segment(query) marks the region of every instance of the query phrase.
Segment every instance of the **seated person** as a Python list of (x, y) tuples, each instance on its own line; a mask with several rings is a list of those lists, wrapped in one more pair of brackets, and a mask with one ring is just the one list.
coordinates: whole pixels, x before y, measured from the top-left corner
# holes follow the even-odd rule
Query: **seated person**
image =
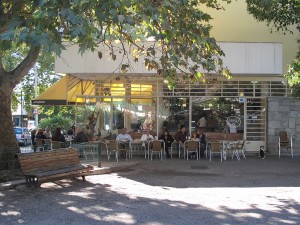
[(120, 142), (125, 142), (123, 143), (119, 143), (119, 146), (122, 148), (128, 149), (130, 146), (130, 142), (134, 141), (133, 140), (131, 136), (127, 133), (127, 129), (126, 128), (122, 128), (121, 133), (118, 134), (116, 138), (117, 141)]
[(40, 128), (40, 130), (39, 128), (35, 136), (36, 139), (47, 139), (47, 138), (44, 134), (44, 133), (43, 129)]
[(39, 128), (35, 136), (35, 141), (34, 139), (35, 145), (35, 146), (38, 145), (37, 139), (40, 139), (41, 140), (41, 144), (44, 145), (45, 145), (45, 143), (44, 139), (46, 139), (46, 136), (44, 134), (44, 130), (40, 128)]
[(80, 143), (89, 142), (89, 140), (88, 136), (85, 131), (86, 130), (80, 130), (75, 137), (74, 140), (75, 143)]
[(51, 140), (54, 141), (62, 142), (61, 145), (62, 148), (67, 146), (66, 143), (65, 137), (64, 136), (61, 132), (61, 128), (59, 127), (57, 127), (54, 132), (52, 136)]
[(45, 131), (44, 130), (44, 134), (46, 138), (46, 139), (50, 139), (52, 136), (51, 130), (50, 127), (47, 127)]
[(118, 134), (116, 138), (117, 141), (133, 141), (132, 137), (127, 133), (127, 129), (126, 128), (122, 128), (121, 133)]
[[(188, 139), (189, 135), (187, 131), (186, 132), (186, 128), (183, 124), (182, 126), (181, 124), (180, 129), (177, 133), (176, 132), (175, 139), (179, 144), (179, 148), (183, 150), (184, 148), (184, 142)], [(182, 150), (182, 154), (181, 157), (183, 157), (184, 150), (183, 152)]]
[(198, 139), (199, 135), (196, 131), (193, 131), (192, 135), (191, 140), (199, 141), (199, 137)]
[(204, 156), (204, 152), (206, 149), (206, 134), (204, 134), (203, 129), (199, 129), (198, 132), (197, 137), (200, 141), (200, 156)]
[(169, 149), (174, 141), (173, 137), (170, 135), (168, 130), (164, 130), (163, 134), (160, 136), (159, 140), (163, 140), (165, 143), (165, 151), (168, 159), (169, 157), (170, 159)]
[(150, 140), (154, 140), (153, 136), (150, 134), (150, 129), (146, 129), (145, 132), (141, 137), (141, 141), (143, 141), (142, 146), (145, 147), (145, 142)]

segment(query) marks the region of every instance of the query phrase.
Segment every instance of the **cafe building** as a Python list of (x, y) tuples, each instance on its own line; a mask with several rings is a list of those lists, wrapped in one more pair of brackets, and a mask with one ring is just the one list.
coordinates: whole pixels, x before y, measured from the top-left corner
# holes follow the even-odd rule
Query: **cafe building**
[[(269, 102), (280, 102), (292, 94), (283, 75), (287, 68), (287, 64), (292, 61), (297, 49), (295, 35), (270, 34), (266, 24), (256, 22), (251, 16), (247, 14), (245, 3), (235, 2), (226, 7), (226, 12), (214, 12), (213, 28), (212, 32), (225, 54), (224, 63), (230, 70), (233, 78), (229, 79), (217, 74), (207, 74), (206, 80), (193, 83), (182, 79), (174, 89), (169, 89), (163, 78), (152, 71), (147, 70), (143, 65), (143, 61), (132, 62), (132, 68), (124, 74), (119, 67), (122, 57), (118, 54), (116, 60), (112, 60), (110, 55), (105, 53), (106, 49), (101, 45), (97, 51), (80, 54), (78, 46), (69, 44), (61, 56), (56, 58), (55, 65), (55, 72), (66, 75), (32, 102), (36, 105), (67, 104), (75, 105), (81, 109), (76, 115), (76, 126), (91, 125), (96, 135), (99, 131), (104, 135), (116, 134), (121, 127), (126, 127), (132, 134), (135, 139), (148, 127), (156, 135), (160, 135), (164, 129), (168, 129), (171, 134), (176, 132), (181, 125), (185, 125), (190, 134), (198, 128), (200, 118), (205, 117), (206, 121), (205, 131), (208, 137), (226, 133), (228, 137), (246, 140), (246, 151), (258, 152), (261, 145), (269, 152), (275, 151), (277, 131), (282, 128), (273, 128), (273, 124), (269, 124)], [(241, 25), (238, 18), (243, 18), (244, 23), (250, 24), (247, 28)], [(98, 51), (104, 53), (102, 59), (98, 58)]]

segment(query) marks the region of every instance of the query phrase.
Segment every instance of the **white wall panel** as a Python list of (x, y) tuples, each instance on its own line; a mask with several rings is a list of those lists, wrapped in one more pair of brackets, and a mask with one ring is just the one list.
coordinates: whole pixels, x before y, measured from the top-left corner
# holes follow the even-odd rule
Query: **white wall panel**
[[(265, 74), (282, 74), (282, 43), (249, 43), (219, 42), (219, 43), (225, 54), (224, 63), (230, 70), (234, 74), (256, 74), (260, 75)], [(67, 50), (63, 51), (61, 57), (57, 57), (55, 63), (55, 69), (57, 73), (80, 74), (84, 73), (91, 74), (101, 74), (122, 73), (118, 68), (122, 61), (122, 55), (117, 52), (117, 58), (114, 62), (108, 52), (103, 49), (99, 48), (102, 53), (102, 59), (99, 59), (98, 52), (87, 52), (82, 55), (78, 52), (79, 48), (73, 45), (67, 48)], [(144, 68), (142, 59), (141, 57), (137, 63), (131, 61), (132, 65), (132, 69), (129, 73), (146, 74), (152, 74), (156, 71), (149, 71)], [(123, 63), (127, 63), (125, 57)]]

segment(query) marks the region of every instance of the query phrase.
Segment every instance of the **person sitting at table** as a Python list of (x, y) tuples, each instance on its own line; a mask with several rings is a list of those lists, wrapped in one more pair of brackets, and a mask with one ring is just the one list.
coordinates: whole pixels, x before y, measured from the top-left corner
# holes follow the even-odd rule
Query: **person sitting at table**
[(61, 128), (59, 127), (57, 127), (54, 132), (51, 139), (52, 141), (56, 141), (61, 142), (61, 147), (66, 147), (66, 141), (64, 136), (61, 132)]
[(122, 132), (118, 134), (116, 138), (117, 141), (133, 141), (132, 137), (127, 133), (127, 129), (126, 128), (122, 128), (121, 131)]
[(173, 137), (170, 135), (168, 130), (166, 129), (160, 137), (159, 140), (163, 140), (165, 143), (165, 151), (168, 159), (169, 157), (170, 159), (169, 149), (172, 145), (172, 144), (174, 141)]
[(80, 143), (89, 142), (89, 140), (88, 135), (87, 135), (85, 130), (83, 129), (79, 131), (76, 135), (74, 139), (75, 144), (76, 143)]
[(46, 139), (50, 139), (52, 136), (51, 130), (50, 127), (47, 127), (44, 132), (44, 134), (46, 137)]
[(204, 156), (204, 153), (206, 149), (206, 134), (202, 131), (204, 130), (200, 128), (198, 131), (198, 133), (196, 137), (198, 138), (199, 141), (200, 139), (200, 156)]
[(182, 151), (180, 152), (182, 153), (180, 157), (184, 158), (183, 157), (184, 151), (183, 152), (184, 146), (184, 142), (188, 139), (189, 135), (187, 131), (186, 132), (186, 127), (183, 125), (181, 125), (179, 130), (176, 134), (175, 136), (175, 140), (179, 143), (179, 147)]
[(199, 141), (199, 137), (198, 139), (199, 136), (197, 132), (195, 131), (193, 131), (191, 138), (191, 140)]
[(121, 133), (118, 134), (116, 138), (117, 141), (120, 142), (125, 142), (123, 143), (119, 143), (119, 145), (121, 148), (125, 148), (128, 149), (130, 144), (130, 142), (134, 141), (133, 140), (131, 136), (127, 133), (127, 129), (123, 127), (121, 130)]
[(37, 145), (38, 140), (36, 139), (40, 139), (40, 142), (43, 146), (45, 143), (44, 139), (46, 139), (46, 136), (44, 134), (44, 130), (40, 128), (39, 128), (35, 136), (35, 144)]
[(154, 140), (153, 136), (150, 134), (150, 129), (146, 129), (145, 132), (141, 137), (141, 139), (142, 143), (143, 141), (142, 146), (145, 147), (145, 142), (150, 140)]
[(36, 139), (47, 139), (47, 138), (44, 134), (44, 133), (43, 129), (39, 128), (35, 136)]

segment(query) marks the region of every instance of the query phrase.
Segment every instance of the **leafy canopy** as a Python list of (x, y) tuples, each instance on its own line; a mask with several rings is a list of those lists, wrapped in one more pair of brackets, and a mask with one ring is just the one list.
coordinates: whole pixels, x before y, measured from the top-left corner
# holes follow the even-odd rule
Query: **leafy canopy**
[[(22, 1), (16, 0), (3, 0), (0, 9), (0, 50), (1, 54), (10, 49), (13, 44), (32, 46), (41, 46), (44, 52), (54, 52), (59, 55), (64, 48), (64, 41), (71, 42), (80, 46), (80, 51), (83, 52), (88, 49), (94, 50), (101, 45), (109, 47), (112, 60), (116, 58), (116, 51), (122, 52), (127, 61), (121, 60), (120, 69), (125, 73), (130, 67), (130, 61), (128, 57), (128, 51), (125, 45), (131, 46), (135, 49), (132, 53), (133, 60), (137, 62), (142, 54), (145, 58), (144, 62), (147, 69), (156, 70), (158, 74), (164, 76), (171, 87), (178, 82), (178, 71), (181, 71), (185, 78), (194, 81), (205, 79), (205, 73), (215, 73), (229, 77), (229, 71), (223, 67), (221, 58), (224, 54), (209, 33), (211, 28), (209, 24), (211, 17), (201, 9), (205, 6), (217, 9), (222, 8), (218, 2), (230, 2), (230, 0), (140, 0), (108, 0), (104, 1), (92, 0), (40, 0), (36, 1), (26, 0)], [(151, 46), (146, 46), (143, 41), (150, 39), (155, 40)], [(121, 43), (121, 48), (116, 47), (115, 41)], [(103, 52), (98, 52), (98, 57), (102, 57)]]
[[(267, 22), (270, 27), (274, 30), (281, 32), (292, 32), (292, 28), (296, 27), (300, 33), (300, 0), (247, 0), (247, 8), (250, 13), (258, 20)], [(293, 62), (289, 65), (289, 69), (285, 75), (288, 80), (289, 85), (297, 90), (294, 93), (295, 96), (300, 96), (300, 40), (298, 40), (299, 48), (297, 55)]]

